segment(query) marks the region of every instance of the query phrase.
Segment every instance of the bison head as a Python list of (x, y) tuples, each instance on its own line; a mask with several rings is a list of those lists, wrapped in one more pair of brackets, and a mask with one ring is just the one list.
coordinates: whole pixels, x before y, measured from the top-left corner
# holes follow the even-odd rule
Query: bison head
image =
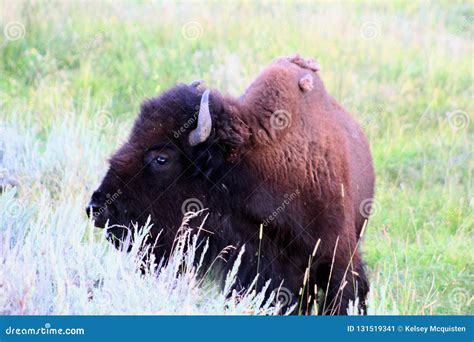
[(244, 129), (238, 132), (234, 129), (240, 125), (231, 124), (231, 112), (236, 110), (238, 104), (229, 99), (225, 99), (217, 91), (203, 90), (200, 82), (189, 85), (178, 85), (158, 97), (146, 100), (142, 103), (139, 115), (135, 122), (128, 140), (113, 154), (109, 161), (110, 166), (101, 184), (93, 194), (86, 209), (97, 227), (107, 227), (112, 236), (123, 238), (127, 231), (126, 227), (135, 222), (141, 227), (150, 216), (153, 224), (152, 234), (162, 231), (161, 238), (172, 240), (182, 220), (184, 212), (213, 207), (213, 216), (223, 217), (228, 206), (222, 202), (223, 196), (212, 195), (228, 191), (223, 179), (231, 168), (230, 155), (243, 143)]

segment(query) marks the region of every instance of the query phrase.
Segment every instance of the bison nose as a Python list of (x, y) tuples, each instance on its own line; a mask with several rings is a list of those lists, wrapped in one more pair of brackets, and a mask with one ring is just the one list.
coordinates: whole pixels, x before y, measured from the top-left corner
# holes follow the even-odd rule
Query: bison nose
[(91, 215), (94, 217), (95, 217), (99, 214), (102, 207), (96, 203), (92, 201), (90, 201), (86, 208), (87, 215), (90, 219)]
[(104, 199), (105, 197), (100, 190), (94, 192), (90, 201), (86, 207), (86, 211), (89, 218), (93, 215), (95, 217), (100, 214), (100, 211), (103, 210)]

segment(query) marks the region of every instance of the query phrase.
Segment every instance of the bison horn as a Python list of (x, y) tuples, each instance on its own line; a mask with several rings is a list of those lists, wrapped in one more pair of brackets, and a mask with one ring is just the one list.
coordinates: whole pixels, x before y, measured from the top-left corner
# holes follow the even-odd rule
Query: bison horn
[(189, 138), (189, 142), (191, 146), (197, 145), (207, 140), (211, 132), (212, 126), (212, 121), (210, 113), (209, 104), (209, 96), (210, 90), (206, 89), (201, 98), (200, 107), (198, 117), (197, 128), (190, 132)]

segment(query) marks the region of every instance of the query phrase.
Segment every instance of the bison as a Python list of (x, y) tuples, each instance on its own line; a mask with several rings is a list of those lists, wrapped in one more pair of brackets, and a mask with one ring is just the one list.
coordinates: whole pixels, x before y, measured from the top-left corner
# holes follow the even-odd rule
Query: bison
[[(317, 302), (319, 314), (346, 314), (351, 300), (357, 303), (360, 311), (366, 313), (365, 301), (369, 286), (359, 251), (359, 240), (366, 226), (374, 189), (374, 169), (368, 142), (360, 126), (327, 92), (319, 76), (317, 64), (298, 55), (277, 59), (264, 69), (240, 98), (222, 95), (219, 91), (206, 89), (201, 82), (177, 85), (157, 97), (145, 100), (127, 141), (110, 157), (110, 166), (100, 186), (94, 193), (86, 209), (98, 227), (107, 227), (113, 236), (123, 238), (123, 229), (133, 223), (144, 224), (149, 217), (153, 223), (151, 237), (156, 240), (154, 252), (158, 258), (167, 258), (183, 216), (181, 208), (190, 203), (209, 211), (205, 226), (210, 243), (207, 259), (212, 261), (227, 246), (246, 247), (236, 281), (236, 290), (248, 287), (258, 274), (259, 288), (269, 279), (274, 290), (284, 287), (300, 311), (306, 312)], [(230, 266), (229, 262), (221, 267), (223, 275)]]

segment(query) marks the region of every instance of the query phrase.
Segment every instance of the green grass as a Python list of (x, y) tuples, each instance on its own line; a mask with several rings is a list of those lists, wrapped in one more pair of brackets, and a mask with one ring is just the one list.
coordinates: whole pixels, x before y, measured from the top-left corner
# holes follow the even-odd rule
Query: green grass
[(104, 173), (106, 157), (125, 137), (142, 99), (154, 95), (176, 83), (202, 79), (209, 85), (234, 95), (240, 94), (262, 68), (277, 56), (299, 53), (317, 58), (321, 65), (320, 73), (329, 91), (362, 123), (371, 143), (377, 173), (376, 210), (370, 221), (363, 247), (372, 283), (371, 302), (376, 313), (427, 314), (472, 314), (474, 283), (473, 255), (474, 201), (473, 172), (474, 160), (473, 60), (474, 6), (470, 3), (430, 2), (350, 3), (309, 5), (304, 3), (146, 4), (131, 2), (110, 2), (82, 4), (49, 2), (17, 3), (1, 1), (0, 29), (15, 20), (24, 26), (24, 37), (13, 41), (0, 34), (0, 124), (20, 134), (17, 138), (0, 133), (0, 142), (6, 152), (2, 167), (14, 173), (25, 191), (20, 197), (22, 207), (33, 209), (15, 216), (1, 215), (0, 231), (12, 230), (12, 219), (33, 229), (53, 229), (67, 208), (75, 224), (85, 224), (83, 207), (89, 194)]

